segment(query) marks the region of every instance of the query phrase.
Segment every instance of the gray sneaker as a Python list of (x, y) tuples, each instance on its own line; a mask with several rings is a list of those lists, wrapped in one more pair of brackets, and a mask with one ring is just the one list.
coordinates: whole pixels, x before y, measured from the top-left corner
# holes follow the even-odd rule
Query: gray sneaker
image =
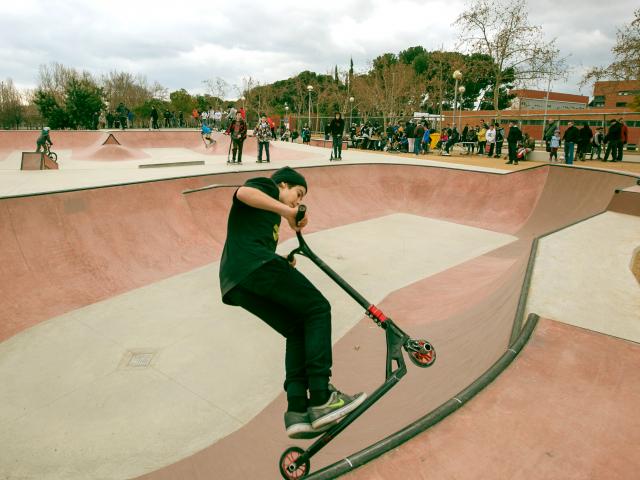
[(307, 412), (291, 412), (287, 411), (284, 416), (284, 420), (287, 434), (290, 438), (299, 439), (309, 439), (317, 437), (333, 426), (334, 421), (319, 428), (315, 428), (312, 426)]
[(351, 396), (340, 392), (331, 385), (329, 385), (330, 396), (327, 402), (323, 405), (308, 408), (309, 417), (312, 427), (317, 430), (326, 425), (330, 425), (342, 418), (362, 404), (366, 398), (367, 394), (361, 392)]

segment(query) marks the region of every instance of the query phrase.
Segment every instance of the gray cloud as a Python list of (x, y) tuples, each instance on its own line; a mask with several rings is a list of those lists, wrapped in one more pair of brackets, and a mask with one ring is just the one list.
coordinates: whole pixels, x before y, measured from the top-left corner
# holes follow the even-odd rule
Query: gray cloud
[[(457, 32), (451, 24), (464, 7), (463, 0), (444, 1), (399, 0), (393, 3), (381, 0), (336, 0), (321, 2), (304, 2), (288, 0), (267, 3), (238, 0), (231, 2), (199, 2), (188, 0), (178, 4), (154, 0), (66, 1), (23, 0), (19, 3), (0, 5), (0, 30), (3, 34), (0, 50), (0, 78), (12, 78), (18, 86), (35, 87), (39, 65), (54, 61), (99, 75), (112, 70), (123, 70), (146, 76), (150, 82), (157, 81), (171, 90), (181, 88), (194, 92), (204, 91), (203, 80), (220, 76), (232, 84), (240, 84), (243, 77), (251, 77), (263, 83), (285, 78), (304, 70), (326, 73), (336, 65), (345, 69), (352, 55), (358, 71), (364, 69), (368, 61), (385, 52), (395, 52), (414, 45), (423, 45), (426, 49), (455, 48)], [(630, 21), (635, 3), (630, 0), (616, 0), (615, 7), (590, 0), (530, 0), (529, 7), (531, 22), (542, 26), (547, 39), (556, 38), (563, 55), (568, 55), (572, 69), (568, 83), (555, 83), (554, 90), (576, 92), (578, 79), (589, 66), (607, 64), (617, 28)]]

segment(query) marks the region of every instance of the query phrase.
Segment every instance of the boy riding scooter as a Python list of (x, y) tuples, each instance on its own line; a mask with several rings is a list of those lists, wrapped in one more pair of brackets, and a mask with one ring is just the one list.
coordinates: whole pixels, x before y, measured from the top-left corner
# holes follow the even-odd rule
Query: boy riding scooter
[(228, 220), (227, 235), (220, 266), (220, 284), (224, 303), (241, 307), (254, 314), (286, 338), (284, 389), (287, 395), (288, 407), (284, 417), (286, 431), (290, 438), (312, 438), (319, 435), (360, 405), (367, 398), (365, 393), (350, 395), (340, 392), (329, 383), (332, 361), (330, 304), (311, 282), (295, 268), (295, 260), (289, 261), (275, 253), (282, 216), (294, 231), (298, 232), (308, 224), (307, 216), (297, 222), (298, 207), (307, 190), (306, 180), (301, 174), (288, 167), (277, 170), (270, 178), (263, 177), (250, 179), (235, 192)]

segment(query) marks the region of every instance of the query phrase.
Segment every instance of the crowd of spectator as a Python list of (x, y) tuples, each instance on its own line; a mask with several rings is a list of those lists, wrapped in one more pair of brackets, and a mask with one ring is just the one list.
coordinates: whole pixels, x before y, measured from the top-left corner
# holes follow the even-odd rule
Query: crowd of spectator
[[(556, 124), (552, 124), (545, 130), (544, 139), (550, 162), (559, 162), (557, 153), (560, 148), (564, 147), (564, 162), (571, 165), (575, 159), (579, 161), (586, 161), (588, 155), (591, 161), (595, 154), (597, 160), (616, 162), (622, 161), (624, 146), (628, 143), (629, 132), (623, 118), (610, 120), (606, 134), (603, 127), (597, 127), (594, 132), (586, 121), (579, 128), (572, 122), (568, 122), (568, 127), (561, 136), (560, 130)], [(604, 148), (604, 157), (601, 156)]]

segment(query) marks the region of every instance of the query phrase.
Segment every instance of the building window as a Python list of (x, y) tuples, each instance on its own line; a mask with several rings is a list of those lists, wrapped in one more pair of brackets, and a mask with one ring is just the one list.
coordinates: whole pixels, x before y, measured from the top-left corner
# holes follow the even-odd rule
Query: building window
[(627, 105), (627, 103), (625, 102), (616, 102), (616, 107), (626, 107)]

